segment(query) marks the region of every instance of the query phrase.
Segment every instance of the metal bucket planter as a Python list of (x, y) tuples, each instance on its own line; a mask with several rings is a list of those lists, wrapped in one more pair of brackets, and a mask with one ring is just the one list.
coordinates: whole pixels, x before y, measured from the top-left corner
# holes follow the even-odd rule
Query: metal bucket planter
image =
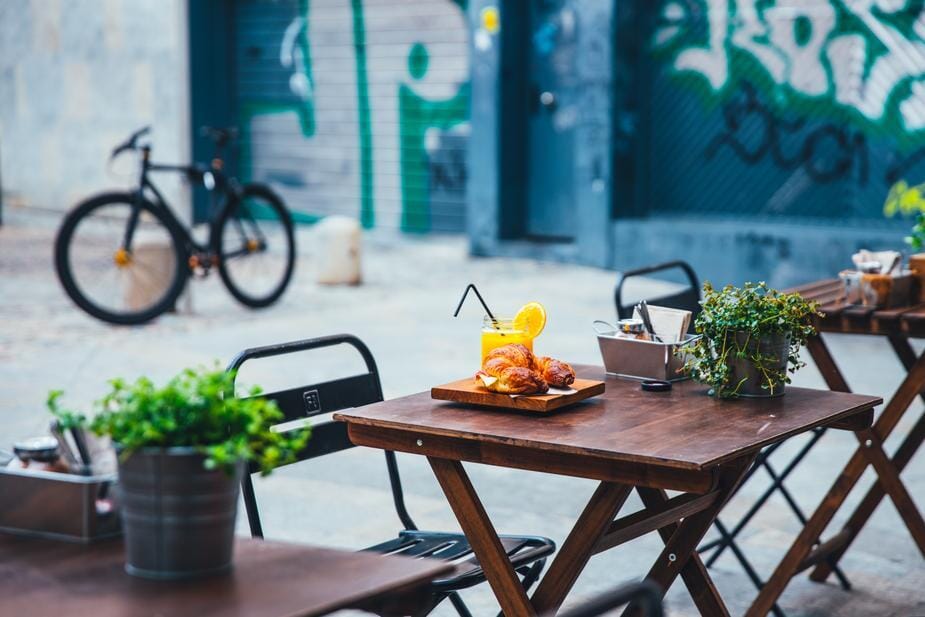
[(119, 478), (126, 552), (126, 571), (130, 574), (150, 579), (171, 580), (200, 577), (225, 571), (231, 568), (235, 523), (240, 482), (245, 467), (242, 461), (230, 475), (220, 470), (208, 470), (203, 467), (204, 456), (191, 448), (145, 448), (134, 452), (119, 464)]
[(738, 357), (735, 353), (731, 354), (727, 362), (731, 371), (728, 386), (734, 389), (741, 380), (737, 395), (742, 397), (763, 398), (783, 396), (785, 388), (785, 381), (775, 381), (772, 388), (767, 386), (765, 375), (758, 369), (750, 358), (758, 354), (765, 358), (769, 368), (778, 372), (786, 369), (788, 358), (790, 342), (789, 334), (783, 333), (771, 335), (756, 339), (745, 332), (734, 333), (736, 348), (745, 348), (745, 357)]

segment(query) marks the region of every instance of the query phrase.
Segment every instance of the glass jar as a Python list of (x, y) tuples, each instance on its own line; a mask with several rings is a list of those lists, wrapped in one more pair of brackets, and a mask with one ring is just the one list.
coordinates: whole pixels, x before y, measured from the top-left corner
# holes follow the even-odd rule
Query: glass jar
[(481, 346), (483, 363), (489, 352), (496, 348), (510, 344), (522, 344), (532, 351), (533, 347), (533, 338), (525, 331), (514, 326), (513, 318), (497, 318), (493, 319), (486, 315), (483, 319), (482, 328)]

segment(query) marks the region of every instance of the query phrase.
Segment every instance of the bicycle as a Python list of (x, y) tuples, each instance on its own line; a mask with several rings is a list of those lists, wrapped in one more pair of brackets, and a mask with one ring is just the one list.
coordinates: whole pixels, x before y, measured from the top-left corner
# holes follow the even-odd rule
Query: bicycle
[[(55, 265), (59, 279), (70, 298), (88, 314), (113, 324), (130, 325), (145, 323), (174, 307), (190, 276), (205, 277), (216, 267), (226, 288), (236, 300), (253, 309), (269, 306), (283, 294), (292, 276), (295, 260), (295, 243), (292, 217), (281, 198), (268, 186), (257, 183), (242, 184), (224, 172), (223, 149), (237, 137), (237, 130), (203, 127), (201, 132), (215, 143), (215, 155), (210, 164), (176, 165), (151, 162), (151, 143), (138, 143), (151, 129), (144, 126), (112, 151), (109, 162), (126, 152), (141, 151), (139, 188), (126, 192), (106, 192), (92, 197), (75, 206), (64, 218), (55, 242)], [(201, 183), (210, 193), (211, 212), (207, 242), (199, 243), (177, 217), (148, 174), (153, 172), (181, 173), (193, 183)]]

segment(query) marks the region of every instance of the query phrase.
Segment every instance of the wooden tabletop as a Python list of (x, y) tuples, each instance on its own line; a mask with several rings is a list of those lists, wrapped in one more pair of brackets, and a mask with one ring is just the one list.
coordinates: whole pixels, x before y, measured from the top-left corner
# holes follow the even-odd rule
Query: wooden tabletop
[(824, 316), (816, 320), (816, 327), (823, 332), (838, 332), (842, 333), (887, 335), (896, 334), (918, 338), (925, 338), (925, 305), (919, 304), (901, 307), (879, 309), (874, 307), (846, 303), (844, 283), (839, 279), (827, 279), (795, 287), (787, 291), (798, 292), (806, 299), (817, 301)]
[[(605, 394), (543, 417), (502, 410), (434, 401), (427, 392), (337, 413), (334, 418), (350, 423), (351, 437), (376, 429), (416, 435), (451, 438), (459, 443), (515, 445), (520, 451), (551, 455), (574, 455), (658, 467), (700, 471), (734, 459), (795, 434), (851, 417), (859, 417), (857, 428), (871, 426), (873, 408), (883, 402), (879, 397), (788, 387), (784, 396), (771, 399), (718, 400), (707, 395), (707, 388), (689, 381), (676, 383), (668, 393), (641, 392), (638, 382), (607, 376), (601, 367), (575, 366), (581, 378), (606, 380)], [(425, 446), (423, 438), (416, 445)]]
[(183, 582), (151, 581), (130, 576), (124, 572), (123, 544), (119, 539), (88, 545), (79, 545), (0, 534), (0, 615), (32, 617), (60, 616), (75, 617), (180, 617), (241, 616), (288, 617), (322, 615), (343, 608), (356, 606), (394, 592), (414, 589), (448, 572), (453, 566), (435, 560), (398, 557), (247, 539), (236, 539), (234, 568), (230, 574)]

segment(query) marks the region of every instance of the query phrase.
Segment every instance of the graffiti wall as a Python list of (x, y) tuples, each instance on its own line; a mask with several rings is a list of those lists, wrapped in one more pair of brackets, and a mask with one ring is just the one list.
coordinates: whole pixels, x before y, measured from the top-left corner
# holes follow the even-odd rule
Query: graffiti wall
[(463, 229), (466, 172), (465, 155), (468, 132), (468, 46), (464, 0), (289, 0), (239, 0), (235, 6), (235, 45), (236, 115), (244, 133), (242, 160), (245, 176), (273, 184), (292, 208), (307, 218), (337, 213), (357, 217), (365, 227), (384, 227), (416, 232)]
[(719, 214), (798, 221), (881, 226), (896, 225), (883, 217), (883, 204), (889, 188), (902, 177), (918, 183), (925, 177), (925, 4), (920, 0), (670, 0), (664, 3), (655, 33), (646, 142), (651, 179), (643, 192), (655, 213)]

